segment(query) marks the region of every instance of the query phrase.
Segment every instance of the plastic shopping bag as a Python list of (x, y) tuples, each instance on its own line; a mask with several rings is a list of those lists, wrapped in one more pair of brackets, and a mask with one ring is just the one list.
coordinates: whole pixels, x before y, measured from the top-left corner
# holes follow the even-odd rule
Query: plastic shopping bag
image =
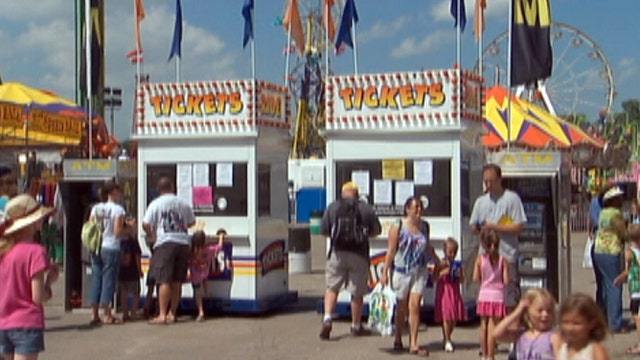
[(593, 264), (591, 254), (591, 249), (594, 244), (594, 240), (592, 236), (588, 236), (584, 251), (583, 260), (582, 264), (583, 268), (593, 268)]
[(392, 335), (393, 331), (392, 317), (393, 317), (396, 300), (396, 296), (391, 287), (378, 283), (370, 294), (369, 297), (369, 311), (368, 324), (369, 328), (383, 335)]

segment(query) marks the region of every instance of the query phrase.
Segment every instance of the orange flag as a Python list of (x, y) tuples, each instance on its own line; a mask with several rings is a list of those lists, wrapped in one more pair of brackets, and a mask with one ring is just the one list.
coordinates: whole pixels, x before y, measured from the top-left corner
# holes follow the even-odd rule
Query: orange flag
[(475, 8), (474, 21), (474, 29), (475, 37), (476, 41), (479, 41), (481, 36), (485, 29), (485, 21), (484, 12), (486, 8), (487, 4), (486, 5), (486, 0), (476, 0)]
[(300, 55), (302, 55), (305, 49), (305, 41), (302, 23), (299, 11), (298, 4), (297, 0), (290, 0), (285, 15), (283, 19), (283, 24), (286, 30), (290, 32), (293, 40)]
[(332, 9), (334, 5), (334, 0), (324, 0), (323, 16), (323, 20), (325, 31), (327, 32), (329, 41), (333, 43), (335, 36), (335, 24), (333, 20)]
[(140, 25), (141, 21), (145, 18), (145, 11), (144, 6), (142, 0), (134, 0), (135, 21), (134, 28), (134, 32), (136, 47), (138, 51), (142, 49), (142, 45), (140, 29)]

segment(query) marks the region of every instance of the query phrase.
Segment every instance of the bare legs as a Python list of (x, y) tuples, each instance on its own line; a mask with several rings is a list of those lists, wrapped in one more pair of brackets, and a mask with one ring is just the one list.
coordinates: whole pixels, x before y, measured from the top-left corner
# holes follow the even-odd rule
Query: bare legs
[(421, 351), (418, 342), (418, 333), (420, 322), (420, 305), (422, 298), (422, 294), (414, 293), (410, 293), (408, 299), (400, 299), (396, 309), (395, 326), (395, 344), (400, 344), (402, 341), (402, 331), (404, 327), (405, 320), (408, 313), (409, 325), (409, 351), (414, 352)]
[(484, 358), (492, 360), (495, 358), (496, 346), (496, 342), (492, 335), (493, 331), (497, 325), (500, 319), (495, 317), (481, 316), (480, 338), (480, 342), (482, 353)]

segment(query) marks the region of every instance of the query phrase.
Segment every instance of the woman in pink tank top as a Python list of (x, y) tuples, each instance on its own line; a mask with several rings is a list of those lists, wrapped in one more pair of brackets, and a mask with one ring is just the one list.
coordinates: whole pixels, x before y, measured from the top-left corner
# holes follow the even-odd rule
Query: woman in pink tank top
[(500, 320), (505, 314), (504, 294), (505, 286), (509, 281), (509, 267), (504, 257), (499, 254), (499, 247), (500, 239), (498, 235), (495, 231), (487, 231), (481, 233), (481, 241), (484, 249), (484, 253), (479, 255), (475, 263), (473, 275), (473, 280), (481, 284), (477, 302), (477, 307), (476, 312), (481, 317), (480, 340), (482, 352), (482, 358), (493, 360), (495, 356), (495, 341), (492, 335), (494, 329)]

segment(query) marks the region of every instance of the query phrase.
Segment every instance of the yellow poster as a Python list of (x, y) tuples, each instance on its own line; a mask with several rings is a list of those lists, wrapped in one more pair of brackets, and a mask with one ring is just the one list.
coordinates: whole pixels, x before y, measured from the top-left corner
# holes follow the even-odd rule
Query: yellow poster
[(405, 169), (405, 160), (401, 159), (387, 159), (382, 161), (382, 179), (405, 179), (406, 170)]

